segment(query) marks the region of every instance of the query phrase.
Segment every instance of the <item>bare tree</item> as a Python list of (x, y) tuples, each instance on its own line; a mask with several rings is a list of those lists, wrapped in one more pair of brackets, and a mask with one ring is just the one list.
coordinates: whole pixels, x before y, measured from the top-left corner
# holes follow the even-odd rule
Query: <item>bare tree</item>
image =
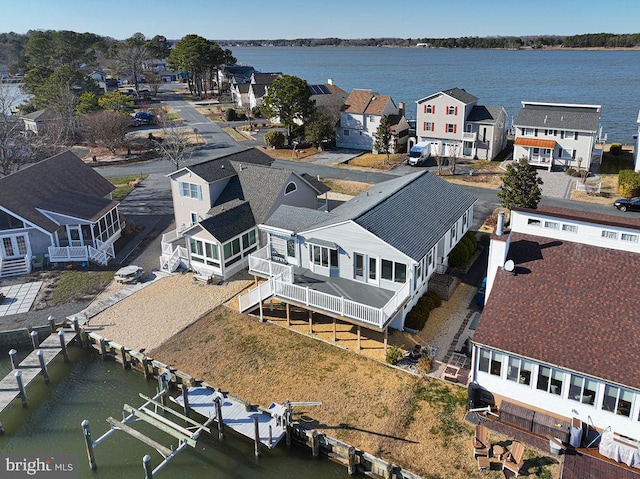
[(456, 145), (452, 147), (451, 153), (452, 153), (450, 157), (449, 158), (449, 163), (450, 173), (452, 176), (455, 175), (456, 166), (458, 158), (458, 149), (459, 149), (458, 145)]
[(114, 155), (118, 147), (124, 146), (126, 142), (125, 137), (131, 122), (130, 116), (124, 113), (113, 111), (101, 111), (94, 113), (83, 116), (83, 130), (88, 141), (105, 147)]
[(154, 147), (162, 154), (164, 158), (172, 162), (177, 171), (185, 161), (188, 160), (195, 149), (195, 145), (192, 141), (192, 130), (183, 126), (180, 121), (171, 118), (164, 109), (158, 108), (155, 112), (158, 123), (162, 130), (162, 138), (156, 138), (150, 134), (150, 139)]
[(443, 166), (445, 162), (445, 159), (443, 155), (439, 152), (434, 155), (434, 158), (438, 168), (437, 173), (438, 176), (441, 176), (443, 171)]

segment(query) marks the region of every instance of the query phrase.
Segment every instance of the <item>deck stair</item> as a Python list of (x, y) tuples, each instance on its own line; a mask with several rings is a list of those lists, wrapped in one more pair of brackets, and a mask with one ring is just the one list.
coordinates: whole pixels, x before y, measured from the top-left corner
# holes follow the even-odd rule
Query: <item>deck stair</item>
[(0, 260), (0, 277), (7, 277), (23, 275), (29, 273), (29, 265), (27, 261), (27, 257), (25, 255), (24, 257), (13, 259), (4, 259)]

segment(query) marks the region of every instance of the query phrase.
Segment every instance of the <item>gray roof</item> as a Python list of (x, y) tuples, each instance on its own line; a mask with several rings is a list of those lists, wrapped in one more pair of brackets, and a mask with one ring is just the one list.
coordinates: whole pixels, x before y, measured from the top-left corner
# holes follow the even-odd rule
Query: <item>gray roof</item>
[(446, 94), (466, 104), (472, 103), (478, 100), (479, 98), (467, 92), (463, 89), (455, 87), (444, 91), (442, 93)]
[(315, 189), (318, 191), (318, 194), (322, 194), (327, 192), (331, 190), (330, 188), (320, 181), (318, 180), (316, 176), (311, 175), (307, 173), (302, 173), (301, 177)]
[(223, 243), (241, 234), (256, 225), (249, 203), (245, 202), (227, 208), (220, 211), (216, 216), (202, 220), (199, 224), (219, 241)]
[(248, 93), (250, 88), (250, 84), (248, 83), (240, 83), (236, 85), (239, 93), (243, 94), (244, 93)]
[(353, 221), (393, 247), (415, 260), (421, 260), (438, 241), (477, 199), (455, 185), (425, 171), (410, 174), (375, 185), (365, 192), (344, 203), (328, 214), (303, 208), (280, 206), (265, 224), (300, 233), (328, 226), (345, 221)]
[(593, 132), (597, 131), (600, 118), (601, 106), (577, 105), (543, 104), (536, 104), (523, 102), (523, 107), (513, 122), (514, 126), (525, 127), (534, 127), (551, 129), (572, 130)]
[(487, 123), (495, 123), (500, 116), (501, 112), (504, 111), (502, 107), (487, 106), (475, 105), (472, 109), (468, 116), (466, 121), (472, 122)]
[[(36, 209), (41, 208), (79, 218), (92, 219), (100, 212), (115, 207), (118, 203), (104, 198), (115, 189), (113, 185), (90, 167), (71, 151), (66, 151), (35, 164), (29, 166), (0, 179), (0, 206), (49, 232), (54, 232), (59, 226)], [(66, 199), (67, 194), (72, 200)]]
[(282, 74), (278, 72), (268, 73), (254, 72), (252, 75), (252, 79), (255, 84), (263, 84), (270, 85), (275, 79)]
[(253, 92), (254, 96), (257, 98), (262, 98), (266, 93), (268, 84), (250, 84), (250, 88)]
[(231, 164), (231, 161), (242, 163), (264, 165), (270, 165), (273, 161), (273, 159), (258, 149), (252, 148), (198, 164), (186, 168), (209, 183), (224, 178), (237, 175)]

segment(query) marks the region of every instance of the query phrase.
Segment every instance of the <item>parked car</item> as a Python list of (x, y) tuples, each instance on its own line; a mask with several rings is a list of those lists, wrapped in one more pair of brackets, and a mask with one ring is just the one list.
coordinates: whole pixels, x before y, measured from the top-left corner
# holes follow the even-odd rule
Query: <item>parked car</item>
[(155, 124), (156, 120), (154, 115), (148, 112), (143, 111), (139, 111), (132, 115), (132, 126), (148, 125)]
[(614, 203), (614, 207), (621, 211), (640, 211), (640, 197), (636, 197), (632, 198), (627, 198), (617, 199)]

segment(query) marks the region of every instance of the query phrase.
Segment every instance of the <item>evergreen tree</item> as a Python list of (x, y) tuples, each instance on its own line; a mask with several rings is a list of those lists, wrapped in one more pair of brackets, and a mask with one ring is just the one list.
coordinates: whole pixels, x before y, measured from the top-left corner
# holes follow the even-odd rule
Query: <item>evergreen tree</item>
[(391, 126), (389, 120), (387, 116), (383, 116), (378, 127), (376, 131), (375, 136), (374, 148), (378, 154), (386, 154), (386, 164), (388, 164), (390, 160), (391, 147), (392, 135)]
[(527, 157), (522, 157), (519, 161), (515, 161), (509, 164), (506, 171), (502, 179), (502, 184), (497, 195), (500, 200), (503, 207), (510, 209), (517, 207), (536, 209), (541, 198), (541, 191), (540, 187), (543, 183), (542, 179), (538, 176), (537, 172), (528, 162)]

